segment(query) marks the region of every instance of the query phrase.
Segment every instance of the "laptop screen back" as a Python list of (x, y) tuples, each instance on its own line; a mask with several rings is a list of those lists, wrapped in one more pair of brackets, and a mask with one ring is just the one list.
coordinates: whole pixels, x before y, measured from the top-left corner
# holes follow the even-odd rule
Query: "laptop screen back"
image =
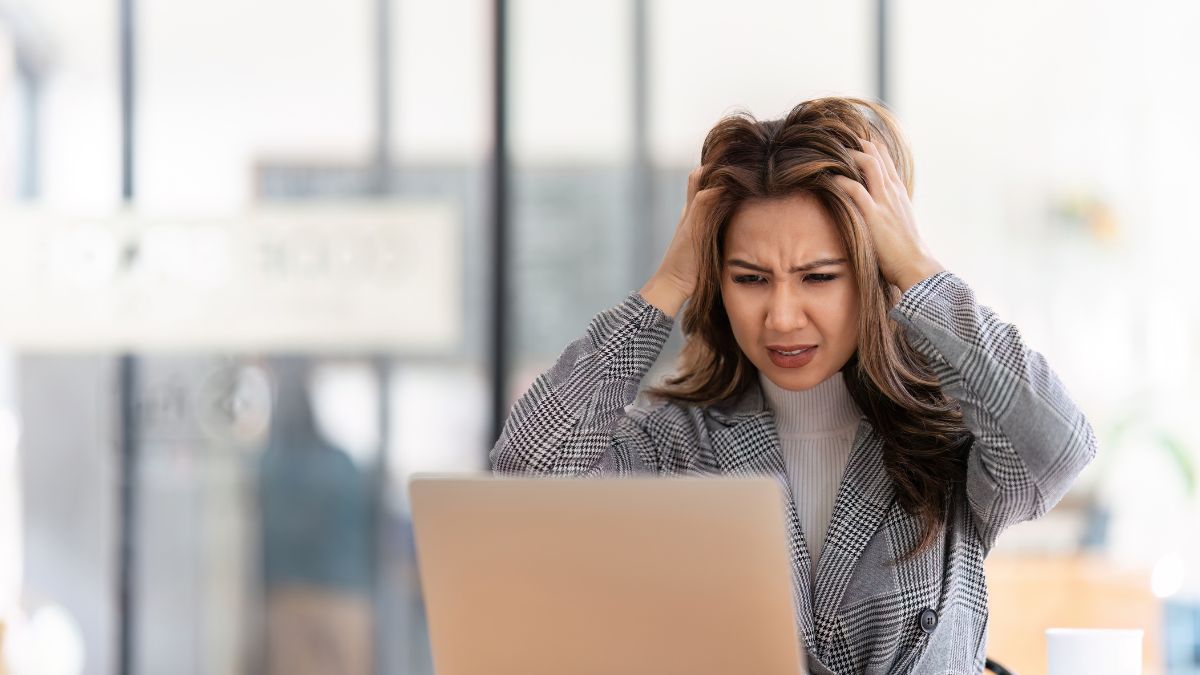
[(780, 488), (770, 478), (649, 478), (597, 479), (438, 476), (417, 475), (410, 485), (419, 566), (437, 675), (565, 675), (570, 673), (726, 675), (735, 673), (794, 675), (804, 670), (796, 628)]

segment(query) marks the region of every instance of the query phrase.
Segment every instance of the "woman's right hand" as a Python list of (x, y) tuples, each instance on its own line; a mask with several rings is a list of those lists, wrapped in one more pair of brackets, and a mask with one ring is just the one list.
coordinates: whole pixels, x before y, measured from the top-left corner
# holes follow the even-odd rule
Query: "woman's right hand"
[(643, 298), (673, 318), (694, 291), (698, 278), (699, 234), (719, 189), (715, 188), (697, 190), (704, 166), (699, 166), (689, 173), (686, 199), (677, 228), (657, 271), (640, 291)]

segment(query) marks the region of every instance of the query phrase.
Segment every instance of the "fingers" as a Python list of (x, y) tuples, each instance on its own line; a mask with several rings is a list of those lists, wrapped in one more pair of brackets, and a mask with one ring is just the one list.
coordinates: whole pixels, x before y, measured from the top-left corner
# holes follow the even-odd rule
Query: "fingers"
[(898, 171), (888, 152), (886, 144), (878, 141), (873, 142), (858, 138), (866, 152), (851, 151), (857, 162), (867, 175), (869, 192), (880, 201), (886, 199), (890, 200), (908, 196), (908, 191), (899, 176)]
[(859, 182), (846, 176), (836, 175), (832, 179), (836, 184), (849, 194), (864, 216), (874, 207), (874, 200), (866, 188)]
[(699, 190), (694, 196), (693, 201), (711, 202), (713, 200), (720, 194), (720, 188), (714, 187)]
[(704, 218), (706, 213), (710, 210), (719, 193), (719, 188), (706, 188), (695, 193), (693, 199), (686, 205), (684, 217), (682, 224), (684, 223), (695, 232), (699, 231), (698, 221)]
[(886, 143), (879, 141), (865, 141), (864, 145), (869, 153), (873, 154), (883, 165), (885, 172), (896, 185), (902, 184), (897, 168)]
[[(866, 152), (851, 150), (852, 155), (865, 176), (867, 184), (867, 190), (876, 201), (883, 202), (888, 200), (890, 191), (890, 181), (883, 166), (882, 161), (878, 159), (876, 155)], [(864, 147), (871, 148), (869, 144), (864, 141)]]
[(687, 200), (685, 204), (685, 212), (691, 209), (697, 198), (707, 194), (712, 194), (716, 192), (718, 188), (710, 187), (702, 190), (698, 189), (701, 174), (704, 167), (700, 166), (693, 170), (689, 175)]
[(690, 204), (693, 200), (697, 192), (698, 185), (704, 168), (703, 165), (699, 165), (690, 172), (688, 177), (686, 203)]

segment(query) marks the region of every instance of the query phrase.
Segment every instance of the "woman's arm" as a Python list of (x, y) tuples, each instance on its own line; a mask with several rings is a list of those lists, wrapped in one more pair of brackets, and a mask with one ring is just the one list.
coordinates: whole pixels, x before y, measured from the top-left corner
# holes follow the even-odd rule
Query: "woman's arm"
[(904, 326), (911, 344), (927, 358), (945, 393), (961, 404), (965, 424), (975, 437), (968, 458), (966, 492), (985, 546), (990, 549), (1000, 531), (1013, 523), (1038, 517), (1056, 504), (1097, 450), (1094, 432), (1042, 355), (1025, 347), (1016, 328), (999, 320), (989, 308), (977, 304), (969, 286), (937, 263), (918, 233), (910, 197), (911, 183), (903, 180), (885, 142), (859, 138), (859, 149), (848, 148), (863, 173), (865, 184), (844, 175), (832, 178), (853, 199), (868, 226), (884, 278), (905, 291), (889, 315)]
[(944, 392), (962, 405), (964, 422), (975, 438), (968, 456), (966, 493), (984, 544), (989, 550), (1000, 532), (1009, 525), (1041, 516), (1058, 502), (1098, 449), (1092, 427), (1040, 353), (1027, 348), (1015, 327), (998, 319), (991, 309), (977, 303), (973, 291), (955, 274), (942, 270), (908, 287), (889, 315), (904, 327), (910, 343), (927, 358)]
[(496, 473), (531, 473), (561, 475), (625, 474), (658, 470), (658, 452), (652, 439), (625, 414), (625, 408), (636, 400), (641, 380), (657, 359), (671, 331), (674, 320), (635, 291), (619, 305), (594, 316), (585, 334), (568, 345), (552, 367), (540, 375), (512, 408), (501, 434), (488, 456)]
[(494, 470), (499, 473), (516, 472), (566, 475), (658, 471), (659, 448), (641, 425), (659, 403), (647, 400), (627, 412), (625, 408), (636, 401), (640, 382), (657, 359), (671, 331), (675, 316), (693, 292), (697, 276), (697, 222), (703, 222), (717, 191), (697, 189), (704, 169), (701, 165), (689, 174), (686, 200), (675, 233), (659, 268), (639, 292), (632, 293), (619, 305), (595, 316), (584, 335), (567, 346), (552, 368), (540, 375), (513, 407), (500, 436), (489, 455)]

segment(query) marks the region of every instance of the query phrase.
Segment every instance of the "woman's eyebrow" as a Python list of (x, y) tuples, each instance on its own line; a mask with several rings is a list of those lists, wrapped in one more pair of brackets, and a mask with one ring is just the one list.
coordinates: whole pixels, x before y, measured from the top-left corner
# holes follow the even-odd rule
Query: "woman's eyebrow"
[[(844, 264), (847, 262), (847, 258), (830, 258), (826, 257), (811, 261), (807, 263), (790, 268), (788, 273), (796, 273), (809, 271), (820, 267)], [(726, 266), (733, 266), (740, 267), (764, 273), (771, 273), (771, 270), (740, 259), (731, 259), (726, 262)]]

